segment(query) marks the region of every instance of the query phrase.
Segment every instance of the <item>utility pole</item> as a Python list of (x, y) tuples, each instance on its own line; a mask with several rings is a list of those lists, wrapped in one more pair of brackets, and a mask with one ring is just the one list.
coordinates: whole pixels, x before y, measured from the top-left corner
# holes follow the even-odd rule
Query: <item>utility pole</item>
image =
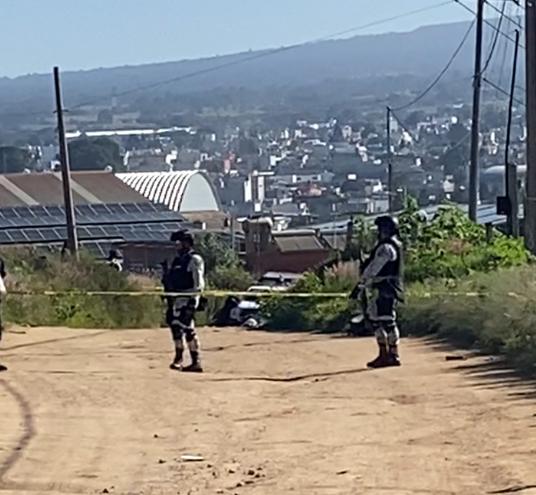
[(535, 0), (526, 0), (526, 79), (527, 151), (526, 198), (524, 220), (524, 230), (526, 246), (533, 254), (536, 254), (536, 4)]
[(388, 173), (388, 210), (391, 215), (393, 212), (393, 173), (392, 164), (391, 141), (391, 109), (388, 105), (387, 108), (386, 133), (387, 134), (386, 143), (387, 151)]
[(53, 68), (56, 102), (56, 108), (58, 128), (59, 146), (64, 202), (64, 206), (66, 215), (67, 231), (67, 247), (72, 255), (78, 257), (78, 243), (76, 227), (76, 222), (73, 203), (70, 176), (70, 168), (68, 148), (66, 140), (63, 116), (63, 108), (59, 69), (57, 66)]
[(510, 162), (511, 131), (513, 115), (513, 108), (515, 96), (520, 35), (520, 31), (516, 29), (515, 40), (515, 46), (513, 67), (511, 85), (509, 105), (506, 140), (505, 161), (505, 194), (508, 200), (507, 232), (515, 238), (519, 237), (519, 208), (517, 178), (517, 165)]
[(471, 152), (469, 180), (469, 217), (473, 222), (477, 222), (477, 214), (479, 199), (479, 163), (480, 141), (480, 105), (482, 78), (482, 55), (483, 33), (484, 10), (485, 0), (478, 0), (477, 20), (476, 29), (476, 42), (475, 63), (473, 87), (474, 91), (473, 96), (472, 137), (471, 146)]
[(231, 210), (230, 226), (231, 240), (231, 248), (233, 252), (236, 252), (236, 241), (235, 220), (235, 215), (233, 210)]

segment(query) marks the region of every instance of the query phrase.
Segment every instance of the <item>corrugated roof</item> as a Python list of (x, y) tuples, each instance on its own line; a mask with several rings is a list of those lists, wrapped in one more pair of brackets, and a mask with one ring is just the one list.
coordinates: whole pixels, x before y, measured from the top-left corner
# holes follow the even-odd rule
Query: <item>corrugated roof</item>
[(344, 251), (346, 249), (347, 241), (347, 232), (338, 233), (332, 233), (324, 234), (323, 237), (324, 241), (334, 250)]
[[(230, 225), (226, 225), (226, 221), (228, 220), (228, 216), (224, 212), (210, 211), (201, 211), (199, 212), (186, 212), (182, 214), (189, 222), (201, 222), (205, 223), (207, 229), (221, 230), (225, 229), (230, 231)], [(237, 222), (234, 227), (236, 231), (241, 231), (241, 226)]]
[(315, 234), (295, 235), (279, 235), (275, 234), (273, 238), (276, 245), (281, 252), (310, 251), (324, 251), (326, 248), (320, 239)]
[[(6, 176), (6, 179), (33, 199), (38, 205), (58, 205), (63, 203), (63, 196), (62, 183), (53, 173), (40, 173), (38, 174), (19, 174)], [(73, 190), (73, 202), (76, 204), (86, 204), (89, 202)]]
[(77, 183), (87, 190), (98, 196), (103, 203), (117, 203), (119, 198), (121, 203), (133, 203), (148, 202), (146, 198), (137, 192), (115, 176), (108, 174), (89, 172), (77, 172), (74, 177)]
[(0, 205), (5, 206), (13, 207), (20, 206), (25, 206), (26, 204), (20, 199), (12, 193), (1, 184), (0, 185)]
[[(504, 224), (506, 221), (506, 217), (501, 215), (496, 215), (496, 205), (492, 204), (487, 204), (483, 205), (480, 205), (477, 210), (477, 224), (484, 225), (487, 223), (492, 223), (496, 225)], [(310, 225), (304, 228), (304, 230), (314, 228), (325, 234), (326, 232), (329, 233), (346, 231), (349, 222), (349, 218), (318, 224)], [(440, 208), (444, 208), (446, 205), (434, 205), (436, 206), (424, 207), (421, 211), (430, 217), (437, 213)], [(455, 206), (465, 212), (469, 211), (467, 205), (456, 204)], [(375, 219), (377, 215), (361, 217), (365, 220), (372, 223)], [(523, 215), (521, 206), (520, 211), (520, 215)]]
[[(30, 174), (13, 174), (3, 175), (0, 184), (0, 207), (35, 206), (35, 205), (48, 206), (62, 205), (64, 201), (61, 176), (54, 173), (34, 173)], [(71, 176), (73, 203), (77, 205), (103, 203), (148, 203), (147, 199), (126, 185), (111, 172), (73, 172)]]
[[(170, 209), (174, 211), (199, 211), (220, 210), (219, 201), (215, 190), (207, 176), (199, 170), (192, 170), (188, 171), (168, 172), (145, 172), (120, 174), (116, 176), (139, 193), (153, 202), (166, 205)], [(193, 209), (191, 204), (185, 205), (187, 198), (189, 202), (195, 199), (196, 205)]]

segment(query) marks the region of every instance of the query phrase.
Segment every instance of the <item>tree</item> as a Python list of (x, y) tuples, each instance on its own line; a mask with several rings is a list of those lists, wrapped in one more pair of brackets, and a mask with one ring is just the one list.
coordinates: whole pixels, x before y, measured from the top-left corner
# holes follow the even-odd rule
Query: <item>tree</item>
[(238, 256), (223, 239), (214, 234), (206, 234), (201, 237), (196, 244), (196, 251), (204, 258), (208, 284), (211, 288), (218, 289), (223, 289), (246, 290), (253, 282), (253, 277), (243, 268)]
[(175, 145), (180, 149), (184, 147), (188, 147), (192, 141), (192, 137), (188, 132), (184, 131), (177, 131), (172, 134), (171, 137)]
[(337, 123), (334, 127), (331, 135), (330, 142), (335, 143), (343, 142), (344, 140), (341, 126)]
[(454, 145), (460, 143), (465, 137), (466, 139), (469, 132), (463, 124), (458, 123), (452, 125), (448, 133), (449, 144)]
[(105, 137), (90, 139), (85, 137), (69, 143), (69, 151), (71, 166), (71, 170), (103, 170), (109, 166), (115, 171), (122, 169), (123, 165), (121, 157), (119, 145), (114, 141)]
[(412, 127), (416, 127), (419, 123), (425, 121), (427, 117), (427, 113), (421, 110), (417, 110), (409, 114), (405, 120), (405, 122), (408, 126)]
[(506, 110), (492, 106), (488, 106), (483, 109), (482, 114), (482, 131), (485, 132), (495, 129), (500, 128), (504, 126), (506, 121)]
[(375, 124), (372, 122), (367, 122), (364, 126), (362, 132), (362, 138), (367, 139), (370, 135), (378, 133)]
[(26, 169), (31, 169), (33, 165), (33, 157), (29, 150), (12, 146), (2, 146), (0, 149), (0, 173), (6, 174), (7, 173), (18, 173), (22, 172)]
[(254, 155), (258, 154), (258, 148), (255, 140), (249, 137), (240, 137), (238, 145), (238, 152), (241, 156), (250, 155)]
[(97, 122), (103, 124), (112, 124), (114, 119), (113, 113), (112, 111), (108, 109), (104, 109), (99, 112), (97, 118)]
[(445, 174), (449, 174), (456, 175), (460, 173), (460, 171), (466, 169), (468, 161), (469, 153), (469, 142), (463, 143), (458, 146), (454, 148), (449, 148), (445, 153), (440, 159), (440, 163), (444, 168)]
[(237, 254), (232, 250), (228, 244), (224, 242), (221, 238), (214, 234), (209, 233), (201, 237), (196, 244), (196, 250), (203, 258), (205, 262), (205, 268), (208, 274), (218, 266), (235, 266), (239, 264), (239, 260)]

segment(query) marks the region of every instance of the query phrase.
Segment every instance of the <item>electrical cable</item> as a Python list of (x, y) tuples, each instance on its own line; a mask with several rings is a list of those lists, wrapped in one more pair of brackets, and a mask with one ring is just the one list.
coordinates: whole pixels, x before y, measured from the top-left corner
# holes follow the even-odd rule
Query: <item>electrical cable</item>
[[(88, 105), (92, 105), (114, 97), (119, 97), (156, 88), (165, 85), (193, 78), (223, 69), (281, 53), (319, 42), (326, 41), (359, 31), (367, 29), (407, 17), (415, 15), (440, 8), (450, 4), (453, 0), (444, 0), (432, 5), (374, 21), (318, 38), (301, 43), (264, 51), (242, 58), (199, 70), (134, 88), (117, 93), (93, 99), (70, 107), (70, 110), (78, 109)], [(38, 111), (40, 112), (20, 113), (8, 112), (4, 113), (0, 112), (0, 117), (10, 116), (13, 117), (21, 117), (43, 115), (48, 115), (52, 113), (51, 111)]]
[[(483, 78), (482, 80), (497, 91), (501, 93), (506, 96), (510, 97), (510, 93), (506, 90), (499, 86), (495, 83), (484, 77)], [(524, 107), (526, 107), (526, 103), (520, 99), (514, 98), (514, 101), (520, 105)]]
[(503, 85), (503, 81), (506, 76), (506, 64), (508, 53), (508, 48), (509, 46), (506, 40), (502, 39), (501, 48), (500, 61), (498, 70), (499, 76), (499, 85)]
[(426, 89), (422, 91), (419, 95), (410, 102), (406, 104), (396, 108), (391, 109), (394, 111), (401, 111), (406, 109), (414, 105), (420, 101), (428, 95), (441, 80), (450, 68), (459, 54), (466, 42), (474, 27), (476, 20), (473, 20), (458, 46), (443, 69), (442, 69), (438, 75)]
[(485, 0), (485, 3), (490, 7), (496, 12), (503, 16), (509, 21), (517, 26), (520, 30), (524, 29), (523, 25), (517, 20), (513, 17), (507, 15), (503, 15), (504, 9), (507, 4), (509, 5), (513, 2), (503, 2), (503, 4), (502, 9), (497, 8), (490, 0)]
[[(476, 17), (477, 16), (477, 12), (466, 4), (461, 0), (451, 0), (472, 14)], [(508, 34), (503, 31), (501, 31), (498, 33), (510, 41), (515, 44), (515, 39)], [(489, 21), (485, 19), (484, 18), (484, 23), (489, 26), (489, 27), (495, 31), (497, 30), (495, 26)], [(526, 49), (527, 48), (523, 45), (521, 44), (518, 46), (522, 49)]]
[(499, 34), (501, 31), (502, 23), (505, 18), (505, 13), (506, 3), (503, 3), (502, 10), (500, 11), (501, 15), (498, 20), (494, 37), (488, 56), (483, 68), (480, 73), (481, 76), (486, 72), (489, 67), (494, 55), (497, 45), (499, 38)]
[(418, 140), (409, 128), (404, 123), (395, 112), (393, 109), (389, 109), (391, 114), (398, 123), (410, 136), (415, 143), (419, 141)]
[[(118, 93), (112, 96), (120, 97), (129, 95), (137, 92), (141, 92), (176, 82), (178, 82), (195, 77), (244, 63), (274, 55), (335, 38), (390, 22), (421, 13), (439, 8), (447, 5), (453, 0), (447, 0), (436, 4), (407, 12), (361, 25), (318, 38), (300, 43), (262, 52), (237, 60), (230, 61), (219, 65), (200, 70), (159, 81)], [(71, 108), (71, 110), (77, 109), (84, 106), (94, 104), (103, 100), (105, 98), (100, 98), (93, 101), (79, 104)]]
[(447, 150), (443, 153), (443, 157), (447, 155), (446, 154), (458, 148), (468, 140), (471, 136), (471, 132), (468, 132), (465, 136), (456, 143), (453, 145), (449, 146)]

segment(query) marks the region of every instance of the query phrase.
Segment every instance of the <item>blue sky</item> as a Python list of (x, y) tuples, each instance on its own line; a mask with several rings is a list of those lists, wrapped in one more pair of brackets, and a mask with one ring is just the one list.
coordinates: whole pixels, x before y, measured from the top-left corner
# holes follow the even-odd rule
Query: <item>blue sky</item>
[[(0, 0), (0, 76), (13, 76), (36, 72), (48, 72), (53, 65), (59, 65), (63, 70), (84, 69), (202, 57), (260, 48), (275, 47), (314, 39), (357, 26), (417, 9), (438, 4), (441, 0)], [(411, 30), (421, 25), (467, 19), (469, 14), (453, 2), (448, 5), (423, 13), (374, 27), (358, 34)]]

